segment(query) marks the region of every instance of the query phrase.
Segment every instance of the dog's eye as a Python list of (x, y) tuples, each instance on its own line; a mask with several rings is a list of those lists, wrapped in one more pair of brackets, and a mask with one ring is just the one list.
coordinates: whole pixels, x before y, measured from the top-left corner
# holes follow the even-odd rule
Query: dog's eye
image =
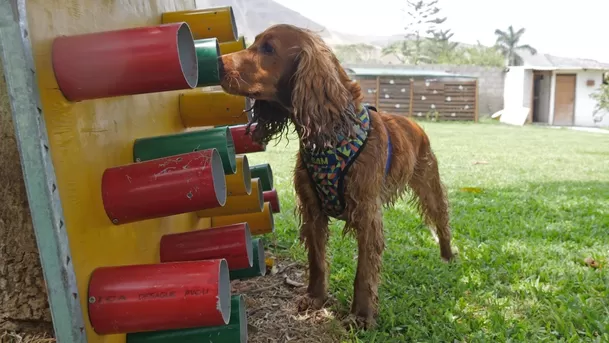
[(260, 46), (260, 51), (265, 54), (270, 54), (274, 53), (274, 48), (267, 42)]

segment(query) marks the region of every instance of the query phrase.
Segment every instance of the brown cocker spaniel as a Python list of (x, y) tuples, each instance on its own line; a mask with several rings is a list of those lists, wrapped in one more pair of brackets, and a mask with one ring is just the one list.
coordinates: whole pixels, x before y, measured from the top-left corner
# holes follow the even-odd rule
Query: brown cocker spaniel
[(362, 96), (360, 86), (350, 79), (331, 50), (319, 36), (310, 31), (289, 25), (277, 25), (269, 28), (255, 38), (255, 42), (248, 49), (221, 56), (220, 61), (221, 86), (227, 93), (241, 95), (254, 99), (252, 123), (257, 123), (252, 131), (253, 139), (264, 144), (286, 131), (291, 121), (301, 142), (294, 173), (294, 183), (297, 196), (301, 238), (308, 250), (309, 278), (307, 294), (298, 305), (300, 310), (321, 308), (326, 301), (328, 269), (326, 261), (326, 247), (329, 235), (328, 222), (331, 217), (345, 221), (344, 232), (354, 232), (358, 243), (358, 259), (351, 312), (361, 327), (371, 328), (378, 313), (378, 290), (384, 244), (382, 213), (383, 206), (391, 206), (410, 188), (414, 201), (439, 244), (441, 257), (448, 262), (453, 259), (447, 197), (438, 172), (438, 165), (427, 136), (420, 126), (407, 117), (377, 112), (373, 107), (361, 106)]

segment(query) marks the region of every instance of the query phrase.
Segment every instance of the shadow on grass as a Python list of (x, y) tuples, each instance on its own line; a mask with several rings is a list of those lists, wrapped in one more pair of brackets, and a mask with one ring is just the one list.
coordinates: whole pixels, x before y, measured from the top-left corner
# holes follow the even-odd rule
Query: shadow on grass
[[(420, 227), (420, 220), (413, 210), (402, 205), (386, 211), (384, 216), (387, 246), (384, 256), (383, 279), (379, 296), (381, 309), (378, 330), (357, 333), (358, 340), (365, 342), (501, 342), (509, 341), (544, 342), (576, 341), (581, 342), (609, 341), (609, 278), (604, 269), (592, 269), (583, 262), (586, 257), (592, 257), (604, 265), (609, 262), (609, 182), (584, 182), (523, 183), (521, 187), (484, 189), (482, 193), (475, 194), (456, 191), (450, 193), (454, 242), (461, 252), (457, 262), (451, 265), (440, 262), (438, 248), (427, 230)], [(331, 248), (331, 292), (339, 299), (339, 312), (348, 312), (356, 263), (356, 251), (353, 239), (342, 239), (335, 228)]]

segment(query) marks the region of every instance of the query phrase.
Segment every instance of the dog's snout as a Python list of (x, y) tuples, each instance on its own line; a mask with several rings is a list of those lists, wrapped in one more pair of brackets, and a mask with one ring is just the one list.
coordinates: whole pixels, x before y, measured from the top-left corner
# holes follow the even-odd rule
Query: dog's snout
[(225, 68), (223, 56), (219, 56), (218, 59), (219, 76), (222, 78), (224, 77), (226, 73), (226, 69)]

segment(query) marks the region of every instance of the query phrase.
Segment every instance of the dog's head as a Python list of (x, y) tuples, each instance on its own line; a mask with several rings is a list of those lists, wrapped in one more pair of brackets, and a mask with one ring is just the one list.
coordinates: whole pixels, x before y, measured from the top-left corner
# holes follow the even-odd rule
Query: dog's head
[(252, 121), (257, 123), (253, 135), (255, 140), (266, 143), (276, 134), (287, 128), (289, 120), (293, 121), (301, 139), (309, 144), (317, 146), (335, 146), (337, 134), (351, 135), (354, 114), (362, 98), (361, 91), (358, 84), (350, 79), (331, 50), (316, 33), (290, 25), (283, 24), (270, 27), (256, 37), (254, 43), (247, 49), (220, 57), (220, 68), (221, 86), (227, 93), (245, 96), (255, 100)]

